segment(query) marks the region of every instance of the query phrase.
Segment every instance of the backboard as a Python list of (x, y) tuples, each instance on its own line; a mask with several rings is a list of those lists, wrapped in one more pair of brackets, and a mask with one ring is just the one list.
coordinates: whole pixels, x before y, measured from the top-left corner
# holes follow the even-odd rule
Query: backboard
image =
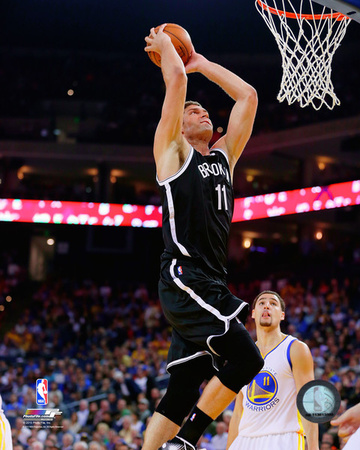
[(318, 3), (331, 9), (335, 11), (339, 12), (360, 23), (360, 0), (349, 0), (345, 1), (341, 0), (313, 0), (313, 2)]

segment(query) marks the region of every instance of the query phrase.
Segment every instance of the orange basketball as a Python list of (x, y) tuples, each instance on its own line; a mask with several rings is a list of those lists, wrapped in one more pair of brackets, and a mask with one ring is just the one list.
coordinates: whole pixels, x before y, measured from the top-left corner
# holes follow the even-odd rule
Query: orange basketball
[[(179, 25), (171, 23), (168, 23), (164, 29), (164, 32), (170, 36), (172, 43), (185, 65), (189, 60), (193, 51), (193, 47), (189, 33), (185, 29)], [(149, 57), (153, 63), (160, 67), (161, 67), (161, 57), (159, 53), (152, 51), (148, 53)], [(159, 26), (155, 28), (155, 32), (157, 33)]]

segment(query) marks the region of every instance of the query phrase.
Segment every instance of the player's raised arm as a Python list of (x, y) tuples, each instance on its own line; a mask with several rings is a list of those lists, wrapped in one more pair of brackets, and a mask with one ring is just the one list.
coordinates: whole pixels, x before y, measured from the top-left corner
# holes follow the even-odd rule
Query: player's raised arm
[(252, 132), (258, 102), (256, 90), (238, 76), (220, 65), (212, 62), (208, 60), (200, 54), (194, 52), (189, 62), (186, 66), (187, 73), (196, 72), (200, 72), (211, 81), (219, 85), (235, 102), (231, 112), (227, 129), (226, 135), (221, 138), (214, 146), (221, 148), (228, 153), (231, 171), (233, 169), (245, 146)]
[(161, 68), (166, 90), (161, 116), (155, 135), (154, 142), (154, 155), (157, 171), (158, 178), (162, 180), (176, 173), (181, 166), (181, 163), (186, 155), (180, 154), (189, 151), (189, 146), (183, 138), (181, 133), (184, 105), (186, 96), (187, 84), (187, 77), (183, 62), (172, 44), (169, 36), (163, 31), (166, 25), (164, 24), (159, 27), (157, 34), (153, 27), (149, 36), (145, 38), (147, 45), (145, 52), (154, 51), (159, 53), (161, 57)]
[[(303, 385), (310, 381), (314, 380), (314, 371), (312, 355), (308, 347), (305, 343), (295, 340), (290, 349), (290, 356), (293, 368), (293, 373), (296, 386), (297, 392), (301, 389)], [(308, 450), (319, 450), (318, 424), (307, 421), (303, 416), (301, 419), (304, 427), (308, 446)]]

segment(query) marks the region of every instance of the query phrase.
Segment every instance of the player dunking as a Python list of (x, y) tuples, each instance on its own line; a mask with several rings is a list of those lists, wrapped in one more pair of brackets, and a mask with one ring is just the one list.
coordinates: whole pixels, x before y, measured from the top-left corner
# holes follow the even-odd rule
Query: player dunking
[(296, 394), (305, 383), (314, 379), (313, 360), (308, 346), (291, 336), (281, 332), (280, 325), (285, 316), (285, 304), (282, 298), (276, 293), (272, 291), (264, 291), (255, 298), (253, 305), (252, 316), (255, 321), (257, 336), (257, 344), (265, 360), (264, 366), (248, 386), (243, 387), (237, 397), (233, 414), (230, 423), (227, 449), (232, 450), (301, 450), (305, 449), (304, 428), (306, 436), (308, 450), (319, 450), (318, 425), (301, 418), (296, 405)]
[[(257, 92), (239, 77), (223, 67), (210, 61), (194, 51), (185, 68), (167, 34), (163, 32), (164, 24), (155, 34), (154, 28), (146, 39), (146, 51), (157, 51), (161, 56), (161, 68), (166, 88), (161, 117), (154, 139), (154, 154), (158, 183), (162, 194), (164, 251), (162, 257), (159, 293), (163, 311), (173, 328), (172, 341), (168, 357), (168, 368), (170, 379), (167, 391), (147, 427), (143, 450), (156, 450), (163, 444), (164, 449), (193, 449), (204, 430), (230, 403), (244, 384), (249, 383), (262, 367), (264, 361), (246, 329), (239, 319), (244, 320), (247, 315), (248, 305), (230, 293), (225, 281), (228, 237), (233, 211), (232, 177), (234, 168), (251, 134), (257, 107)], [(213, 127), (207, 111), (197, 102), (185, 103), (187, 87), (187, 73), (198, 72), (221, 87), (234, 101), (226, 134), (209, 149)], [(205, 379), (210, 380), (199, 400), (199, 388)], [(183, 426), (183, 419), (190, 416)]]

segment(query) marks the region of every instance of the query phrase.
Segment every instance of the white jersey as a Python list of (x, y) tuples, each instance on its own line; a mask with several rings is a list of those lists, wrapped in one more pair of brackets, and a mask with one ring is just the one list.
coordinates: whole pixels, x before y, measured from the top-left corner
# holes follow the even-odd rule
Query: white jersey
[(290, 350), (291, 344), (297, 339), (288, 334), (278, 345), (264, 356), (264, 366), (249, 385), (242, 387), (243, 401), (243, 412), (239, 426), (239, 436), (252, 437), (256, 437), (293, 432), (299, 433), (303, 436), (303, 426), (301, 422), (300, 414), (297, 409), (296, 402), (296, 398), (297, 394), (294, 377), (292, 371), (290, 356)]
[(11, 431), (10, 425), (8, 420), (6, 417), (2, 408), (2, 398), (0, 394), (0, 450), (13, 450)]

